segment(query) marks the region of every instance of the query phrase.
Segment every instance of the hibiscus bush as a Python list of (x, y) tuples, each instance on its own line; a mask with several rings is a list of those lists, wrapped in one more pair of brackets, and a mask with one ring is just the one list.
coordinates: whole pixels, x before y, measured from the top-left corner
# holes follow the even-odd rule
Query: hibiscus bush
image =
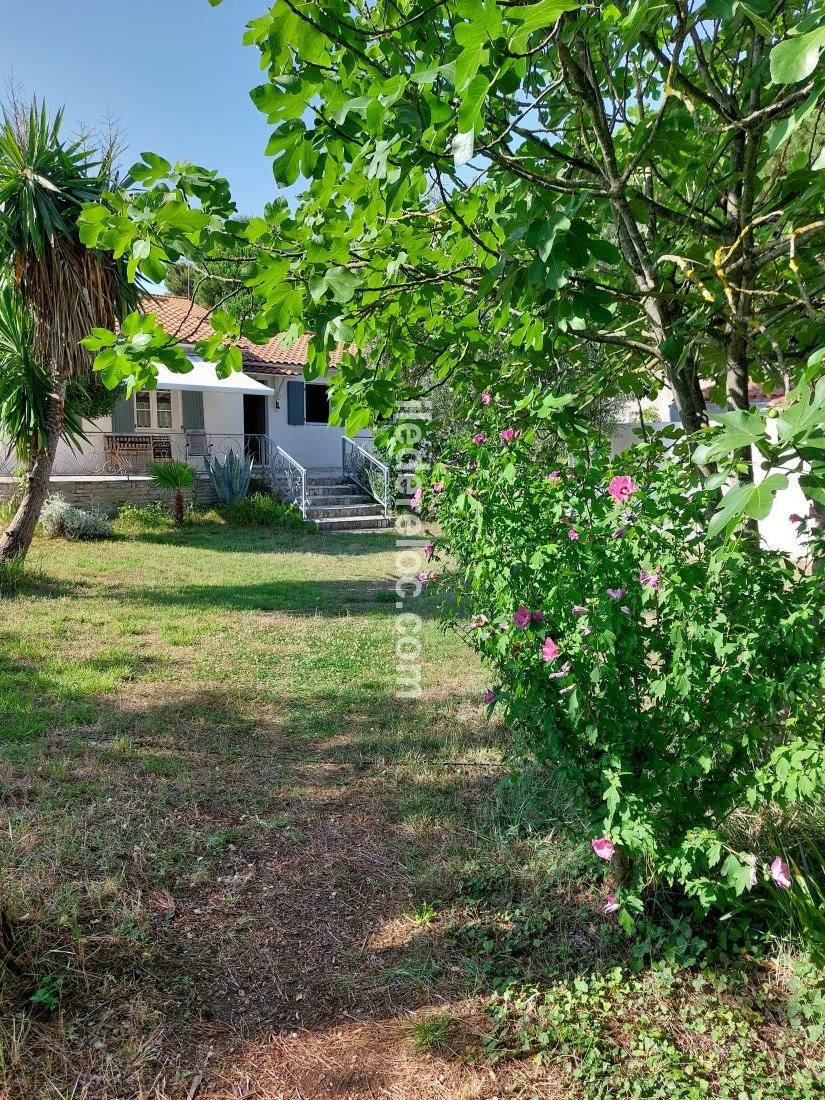
[(781, 852), (742, 850), (742, 820), (821, 795), (825, 773), (822, 739), (822, 582), (782, 556), (765, 550), (747, 530), (739, 538), (707, 539), (704, 533), (714, 502), (702, 488), (683, 442), (669, 448), (661, 438), (613, 455), (604, 442), (577, 435), (572, 457), (547, 466), (547, 422), (540, 445), (534, 429), (484, 396), (476, 427), (437, 463), (418, 506), (442, 525), (435, 551), (451, 570), (444, 578), (459, 598), (460, 624), (495, 673), (485, 701), (502, 709), (520, 747), (571, 781), (592, 814), (594, 858), (612, 861), (617, 889), (606, 905), (629, 931), (646, 886), (662, 880), (678, 887), (701, 908), (729, 908), (761, 882), (773, 890), (790, 885)]

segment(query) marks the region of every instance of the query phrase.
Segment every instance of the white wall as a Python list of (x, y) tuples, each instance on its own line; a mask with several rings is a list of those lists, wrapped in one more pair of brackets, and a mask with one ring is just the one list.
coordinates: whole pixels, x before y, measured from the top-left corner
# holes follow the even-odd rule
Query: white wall
[[(243, 394), (223, 394), (215, 392), (205, 392), (203, 395), (205, 432), (210, 435), (242, 435), (244, 431)], [(182, 425), (182, 419), (177, 423)]]
[[(343, 427), (324, 424), (289, 425), (287, 419), (287, 377), (259, 375), (257, 379), (272, 388), (272, 396), (267, 403), (267, 433), (274, 442), (281, 447), (298, 462), (307, 468), (330, 467), (341, 468), (341, 440), (345, 433)], [(371, 432), (358, 432), (358, 439), (371, 439)], [(275, 408), (276, 401), (281, 405), (279, 409)]]
[[(261, 375), (257, 378), (271, 389), (267, 400), (266, 433), (300, 464), (308, 468), (330, 467), (341, 468), (341, 441), (345, 433), (342, 427), (323, 424), (289, 425), (287, 419), (287, 377)], [(90, 442), (77, 454), (63, 441), (59, 444), (54, 471), (58, 476), (106, 473), (106, 459), (102, 435), (111, 432), (111, 416), (102, 416), (94, 423), (84, 422)], [(204, 392), (204, 423), (206, 433), (213, 436), (238, 436), (244, 433), (243, 395)], [(182, 399), (180, 391), (172, 390), (172, 427), (166, 430), (153, 427), (150, 431), (174, 436), (182, 432)], [(368, 440), (372, 437), (369, 431), (358, 432), (357, 439)], [(15, 463), (11, 460), (2, 467), (12, 467)], [(136, 427), (136, 435), (143, 430)]]

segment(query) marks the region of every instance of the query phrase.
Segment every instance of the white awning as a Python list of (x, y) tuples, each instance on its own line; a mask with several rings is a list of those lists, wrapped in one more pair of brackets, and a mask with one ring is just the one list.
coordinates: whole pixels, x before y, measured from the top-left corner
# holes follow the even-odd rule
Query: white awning
[(273, 392), (268, 386), (240, 372), (234, 372), (224, 380), (217, 376), (214, 365), (201, 360), (191, 359), (194, 368), (186, 374), (173, 372), (161, 364), (157, 364), (157, 388), (168, 390), (192, 390), (230, 394), (251, 394), (269, 397)]

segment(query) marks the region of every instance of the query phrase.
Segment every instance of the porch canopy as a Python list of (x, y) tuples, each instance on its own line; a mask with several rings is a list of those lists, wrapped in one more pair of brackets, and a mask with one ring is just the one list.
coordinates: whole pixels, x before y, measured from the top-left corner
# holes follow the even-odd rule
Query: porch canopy
[(219, 378), (213, 365), (202, 360), (192, 359), (193, 369), (186, 374), (173, 372), (160, 363), (156, 363), (157, 375), (157, 388), (169, 390), (191, 390), (231, 394), (249, 394), (263, 396), (270, 396), (272, 391), (268, 386), (240, 372), (234, 372), (224, 380)]

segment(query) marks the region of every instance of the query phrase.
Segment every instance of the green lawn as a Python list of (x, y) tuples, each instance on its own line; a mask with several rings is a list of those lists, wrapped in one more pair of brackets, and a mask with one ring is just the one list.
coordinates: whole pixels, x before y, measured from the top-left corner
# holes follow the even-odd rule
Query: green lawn
[(500, 753), (504, 731), (487, 723), (480, 702), (484, 674), (460, 639), (439, 627), (434, 598), (421, 598), (424, 694), (415, 701), (395, 698), (393, 535), (322, 536), (232, 529), (207, 519), (178, 533), (146, 532), (99, 544), (35, 543), (26, 578), (0, 601), (0, 780), (3, 790), (0, 873), (11, 921), (5, 937), (16, 960), (0, 984), (0, 1095), (5, 1100), (38, 1098), (408, 1097), (813, 1096), (818, 1050), (801, 1012), (809, 1007), (789, 966), (629, 974), (627, 943), (602, 911), (605, 890), (575, 811), (549, 776), (510, 781)]

